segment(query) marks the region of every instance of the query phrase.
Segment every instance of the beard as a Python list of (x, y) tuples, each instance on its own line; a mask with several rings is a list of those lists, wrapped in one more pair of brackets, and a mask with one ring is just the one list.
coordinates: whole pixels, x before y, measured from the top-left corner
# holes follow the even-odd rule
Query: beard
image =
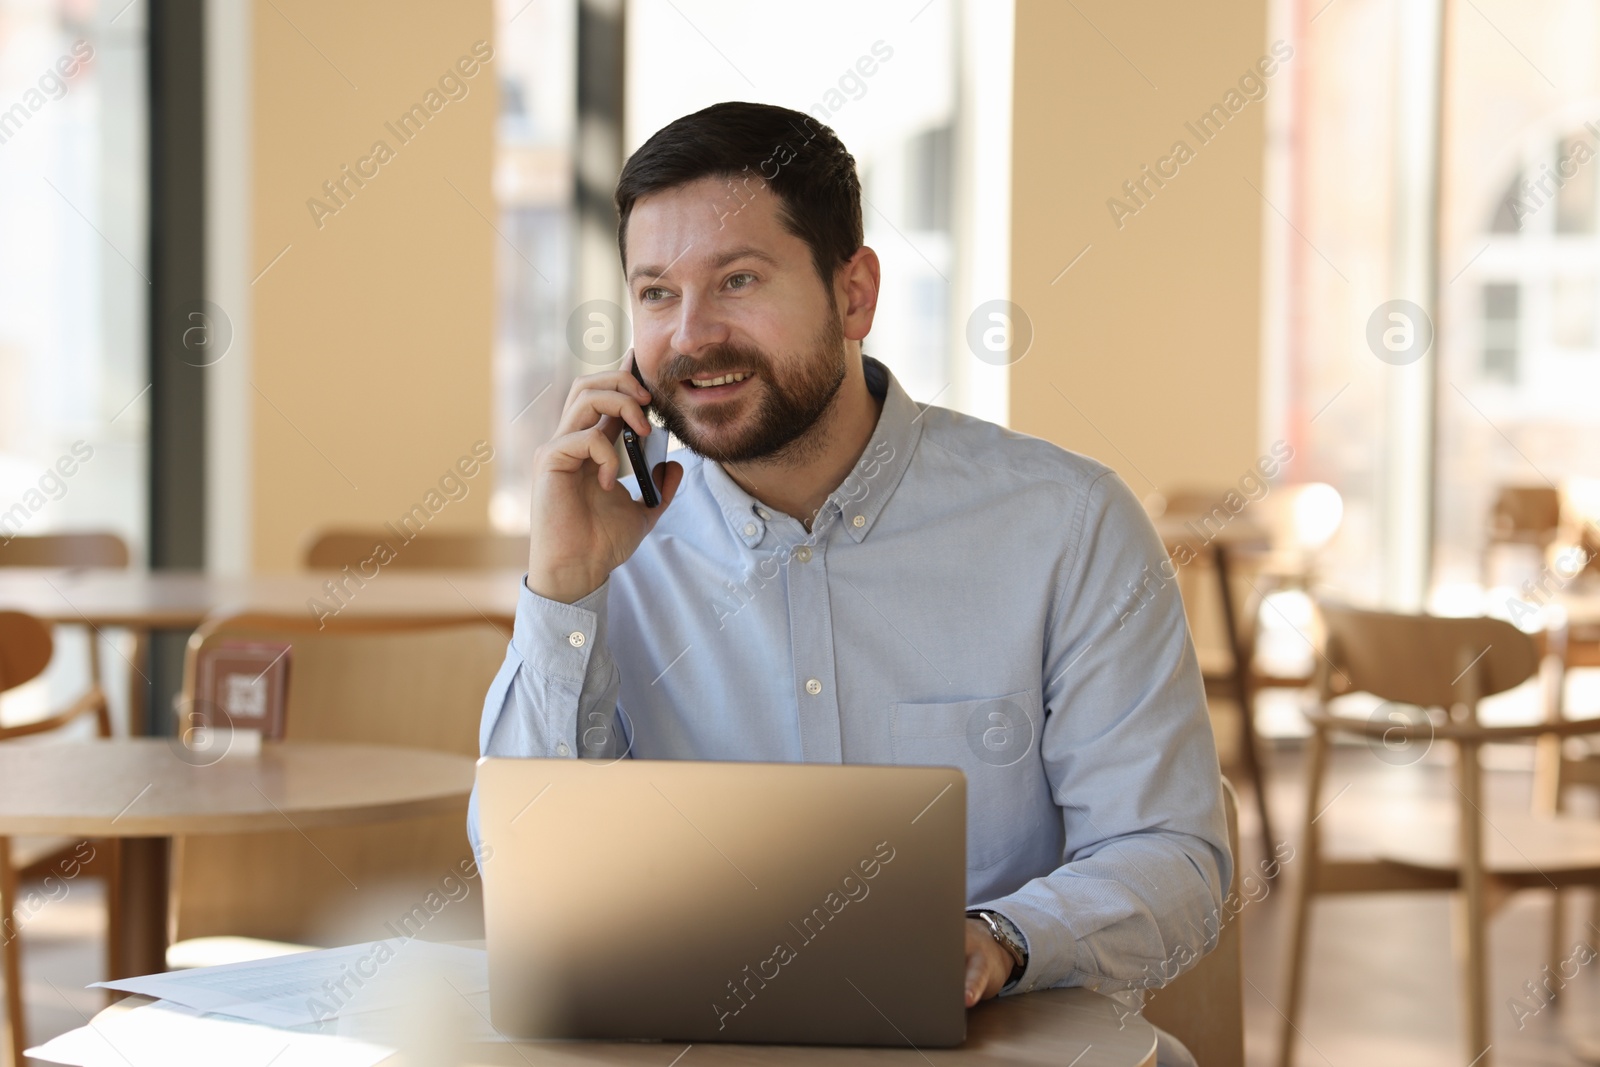
[[(822, 444), (810, 435), (832, 403), (847, 375), (842, 326), (834, 315), (828, 313), (813, 338), (807, 353), (786, 376), (779, 377), (773, 359), (752, 346), (718, 345), (696, 359), (675, 355), (663, 365), (657, 381), (673, 383), (669, 391), (651, 385), (652, 407), (668, 431), (694, 453), (719, 463), (740, 463), (782, 456), (798, 460), (808, 451), (807, 444)], [(748, 405), (742, 401), (721, 404), (699, 413), (693, 422), (675, 401), (677, 391), (695, 388), (680, 383), (692, 376), (710, 376), (743, 370), (753, 372), (761, 395), (753, 417), (744, 431), (725, 435), (716, 431), (730, 429), (739, 421)]]

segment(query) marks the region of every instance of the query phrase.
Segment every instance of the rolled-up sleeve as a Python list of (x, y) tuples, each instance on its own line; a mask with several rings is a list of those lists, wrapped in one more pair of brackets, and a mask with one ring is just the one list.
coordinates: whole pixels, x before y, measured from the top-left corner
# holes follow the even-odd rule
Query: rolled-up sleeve
[(1064, 864), (1004, 896), (971, 906), (994, 910), (1014, 922), (1027, 940), (1029, 966), (1010, 991), (1021, 992), (1054, 985), (1083, 985), (1105, 991), (1160, 985), (1215, 946), (1222, 896), (1234, 863), (1227, 840), (1219, 767), (1200, 674), (1171, 563), (1150, 521), (1123, 480), (1107, 471), (1085, 497), (1077, 521), (1077, 555), (1064, 567), (1048, 638), (1045, 668), (1046, 719), (1041, 734), (1041, 756), (1065, 828)]

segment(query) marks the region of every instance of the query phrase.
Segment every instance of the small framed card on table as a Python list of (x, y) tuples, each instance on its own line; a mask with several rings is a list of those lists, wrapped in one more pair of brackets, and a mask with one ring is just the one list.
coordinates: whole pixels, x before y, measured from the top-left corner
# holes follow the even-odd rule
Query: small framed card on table
[(200, 655), (196, 683), (197, 689), (193, 712), (199, 721), (195, 724), (223, 730), (257, 732), (263, 740), (281, 740), (284, 733), (291, 644), (283, 643), (257, 642), (224, 642)]

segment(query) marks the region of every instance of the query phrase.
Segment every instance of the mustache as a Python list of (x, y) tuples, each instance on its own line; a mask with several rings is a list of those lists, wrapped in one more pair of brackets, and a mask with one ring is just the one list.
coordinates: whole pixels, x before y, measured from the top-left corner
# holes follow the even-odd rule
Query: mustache
[(675, 355), (663, 364), (657, 375), (662, 382), (676, 382), (695, 377), (712, 377), (735, 371), (764, 371), (770, 362), (763, 353), (754, 348), (730, 346), (719, 346), (698, 357)]

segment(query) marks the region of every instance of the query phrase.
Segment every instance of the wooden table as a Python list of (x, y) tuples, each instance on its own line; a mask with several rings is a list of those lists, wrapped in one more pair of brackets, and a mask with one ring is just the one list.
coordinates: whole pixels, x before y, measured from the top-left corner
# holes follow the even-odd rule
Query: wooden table
[[(379, 571), (370, 579), (345, 578), (337, 572), (229, 577), (190, 571), (139, 572), (96, 568), (0, 568), (0, 609), (20, 610), (52, 623), (129, 628), (139, 637), (131, 666), (146, 685), (131, 685), (127, 719), (131, 733), (164, 732), (158, 727), (147, 731), (144, 687), (155, 688), (149, 707), (164, 709), (177, 689), (176, 666), (163, 673), (152, 670), (149, 635), (153, 631), (191, 631), (212, 613), (251, 610), (318, 616), (311, 603), (318, 602), (342, 616), (409, 618), (480, 618), (504, 628), (509, 636), (524, 571)], [(162, 663), (181, 656), (181, 650), (164, 640)], [(337, 599), (325, 584), (337, 580), (344, 586)]]
[[(524, 1067), (531, 1063), (561, 1067), (663, 1067), (683, 1061), (683, 1067), (730, 1067), (734, 1065), (807, 1065), (811, 1067), (941, 1067), (946, 1064), (1033, 1067), (1154, 1067), (1156, 1048), (1155, 1030), (1138, 1015), (1121, 1016), (1124, 1010), (1106, 997), (1083, 988), (1064, 988), (996, 998), (969, 1010), (967, 1042), (953, 1049), (768, 1046), (701, 1043), (687, 1047), (678, 1044), (633, 1042), (524, 1042), (468, 1045), (448, 1061), (468, 1067)], [(92, 1023), (99, 1032), (117, 1014), (152, 1002), (147, 998), (134, 995), (98, 1013)], [(382, 1035), (362, 1034), (364, 1039), (382, 1042)], [(400, 1062), (399, 1055), (383, 1062)]]
[(379, 571), (360, 588), (349, 579), (342, 604), (329, 593), (324, 584), (341, 576), (334, 572), (228, 577), (181, 571), (141, 572), (89, 568), (0, 570), (0, 607), (23, 611), (48, 621), (146, 629), (192, 629), (213, 612), (245, 609), (314, 614), (307, 602), (315, 600), (342, 614), (415, 617), (481, 616), (491, 621), (508, 624), (513, 620), (523, 571)]
[(111, 956), (115, 978), (165, 970), (170, 838), (175, 835), (274, 831), (378, 822), (464, 812), (476, 769), (469, 756), (389, 746), (286, 741), (265, 743), (259, 757), (230, 756), (204, 767), (185, 760), (177, 739), (126, 738), (41, 744), (16, 742), (0, 747), (0, 836), (45, 835), (116, 839), (119, 888)]

